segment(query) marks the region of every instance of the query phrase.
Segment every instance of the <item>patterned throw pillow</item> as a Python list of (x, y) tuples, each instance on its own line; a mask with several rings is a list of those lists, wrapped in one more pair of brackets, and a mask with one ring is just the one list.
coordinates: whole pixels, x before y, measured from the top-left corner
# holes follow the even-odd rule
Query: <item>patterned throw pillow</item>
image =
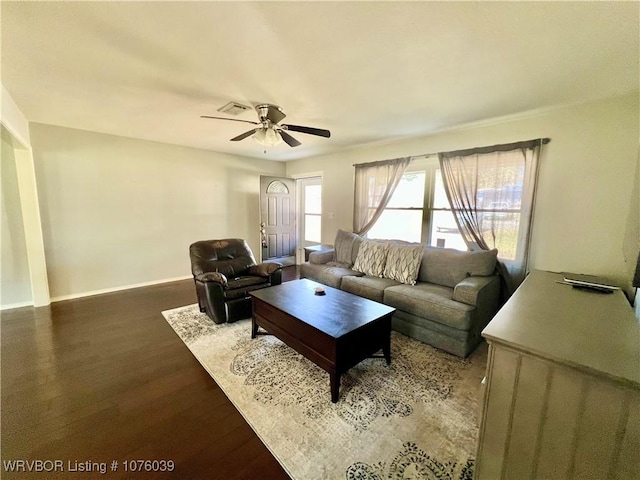
[(364, 240), (360, 246), (356, 260), (353, 267), (353, 270), (363, 273), (366, 275), (378, 277), (383, 277), (389, 244)]
[(384, 277), (398, 281), (405, 284), (415, 285), (424, 253), (424, 249), (422, 245), (391, 245), (389, 248), (387, 259), (384, 271)]

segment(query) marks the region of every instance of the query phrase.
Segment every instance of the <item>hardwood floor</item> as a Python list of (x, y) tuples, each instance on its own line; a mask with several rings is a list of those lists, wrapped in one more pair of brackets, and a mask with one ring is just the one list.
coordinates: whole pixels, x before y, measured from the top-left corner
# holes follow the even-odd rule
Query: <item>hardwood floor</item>
[[(161, 311), (197, 302), (193, 282), (189, 280), (55, 303), (48, 307), (7, 310), (1, 313), (1, 460), (62, 460), (64, 472), (35, 472), (8, 473), (3, 462), (0, 477), (5, 478), (103, 478), (99, 470), (88, 473), (68, 472), (69, 464), (91, 462), (119, 462), (118, 471), (108, 471), (107, 478), (128, 478), (289, 479), (287, 475), (224, 394), (162, 317)], [(174, 460), (176, 469), (170, 473), (124, 472), (122, 461), (133, 460)], [(285, 280), (297, 277), (294, 267), (285, 271)]]

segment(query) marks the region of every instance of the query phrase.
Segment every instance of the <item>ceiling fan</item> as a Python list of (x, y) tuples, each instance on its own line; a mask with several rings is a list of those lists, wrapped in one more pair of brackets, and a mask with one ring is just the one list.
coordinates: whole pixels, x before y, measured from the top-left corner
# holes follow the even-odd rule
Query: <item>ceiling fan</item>
[(259, 122), (222, 117), (207, 116), (203, 115), (201, 118), (228, 120), (253, 124), (258, 126), (231, 139), (231, 141), (239, 141), (251, 136), (259, 143), (266, 146), (273, 146), (278, 144), (283, 141), (292, 147), (296, 147), (302, 144), (286, 131), (291, 131), (314, 135), (323, 137), (330, 138), (330, 131), (328, 130), (296, 125), (286, 124), (278, 124), (287, 116), (279, 106), (268, 104), (256, 105), (255, 109), (259, 118)]

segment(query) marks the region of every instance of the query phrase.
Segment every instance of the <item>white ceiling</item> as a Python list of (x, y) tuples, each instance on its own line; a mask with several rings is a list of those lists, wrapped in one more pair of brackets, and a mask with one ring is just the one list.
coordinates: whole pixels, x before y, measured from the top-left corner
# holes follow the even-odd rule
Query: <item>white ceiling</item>
[[(2, 51), (2, 82), (29, 121), (51, 124), (274, 160), (288, 160), (337, 151), (356, 146), (419, 135), (472, 122), (628, 93), (639, 88), (639, 2), (624, 2), (124, 2), (1, 2)], [(242, 123), (200, 119), (200, 115), (220, 115), (216, 110), (231, 100), (252, 106), (263, 102), (279, 104), (287, 114), (286, 123), (330, 129), (331, 139), (295, 133), (303, 145), (294, 149), (282, 144), (264, 151), (251, 137), (239, 143), (228, 140), (252, 127)], [(234, 118), (256, 120), (255, 112), (249, 110)]]

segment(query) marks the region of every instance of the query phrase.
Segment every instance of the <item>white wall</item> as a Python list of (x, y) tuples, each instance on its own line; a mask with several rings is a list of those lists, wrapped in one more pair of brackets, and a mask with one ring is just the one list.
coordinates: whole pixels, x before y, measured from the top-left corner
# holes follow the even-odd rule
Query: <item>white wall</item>
[(640, 216), (639, 199), (631, 197), (638, 160), (639, 101), (637, 93), (593, 103), (568, 107), (479, 126), (443, 132), (419, 138), (346, 151), (341, 153), (287, 162), (287, 176), (323, 169), (323, 220), (322, 243), (333, 243), (337, 228), (352, 230), (354, 164), (398, 157), (455, 150), (546, 137), (553, 139), (543, 150), (539, 175), (537, 202), (535, 209), (530, 268), (607, 275), (626, 285), (630, 282), (630, 257), (624, 246), (629, 244), (628, 236), (637, 231)]
[(22, 215), (14, 151), (11, 134), (4, 127), (0, 127), (1, 135), (0, 169), (2, 206), (0, 233), (0, 308), (10, 308), (32, 304), (33, 300), (30, 280), (24, 224)]
[[(12, 204), (10, 208), (20, 210), (21, 220), (28, 264), (28, 270), (30, 282), (31, 298), (30, 303), (37, 307), (50, 304), (50, 299), (40, 215), (33, 157), (30, 144), (29, 123), (15, 103), (7, 90), (1, 84), (0, 93), (0, 122), (3, 129), (2, 133), (11, 147), (12, 151), (6, 155), (11, 155), (14, 167), (16, 187), (19, 197), (19, 204)], [(12, 308), (15, 304), (2, 304), (2, 308)], [(18, 228), (16, 223), (12, 228)], [(15, 278), (8, 281), (16, 281)]]
[(31, 124), (31, 139), (34, 155), (51, 296), (55, 299), (190, 276), (188, 245), (196, 240), (235, 237), (247, 239), (255, 254), (259, 255), (259, 175), (284, 175), (286, 166), (282, 163), (215, 153), (201, 150), (41, 124)]

